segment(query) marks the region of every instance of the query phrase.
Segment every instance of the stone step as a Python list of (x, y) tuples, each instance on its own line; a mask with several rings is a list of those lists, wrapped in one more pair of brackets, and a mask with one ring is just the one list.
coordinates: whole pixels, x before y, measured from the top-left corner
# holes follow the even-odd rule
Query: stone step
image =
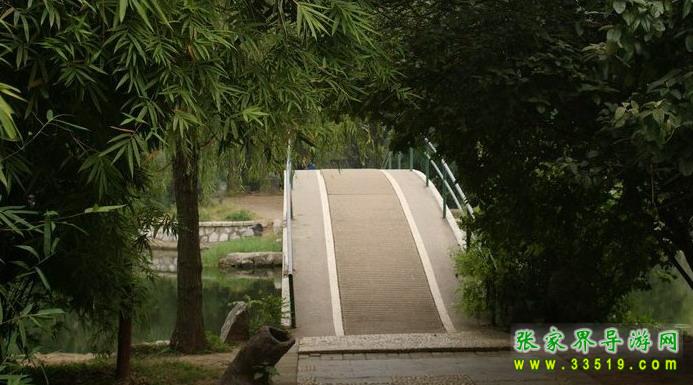
[(299, 340), (298, 354), (376, 353), (441, 352), (495, 351), (511, 350), (511, 338), (509, 334), (494, 330), (481, 328), (477, 330), (448, 333), (385, 334), (368, 335), (329, 336), (323, 337), (304, 337)]

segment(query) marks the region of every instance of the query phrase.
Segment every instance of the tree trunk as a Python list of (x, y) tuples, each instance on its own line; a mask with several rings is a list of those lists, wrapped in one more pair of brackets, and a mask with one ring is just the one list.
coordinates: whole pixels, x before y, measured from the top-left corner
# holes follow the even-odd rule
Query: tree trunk
[(267, 370), (274, 366), (280, 359), (295, 343), (295, 339), (286, 331), (272, 327), (267, 326), (263, 326), (243, 347), (238, 353), (235, 358), (228, 366), (219, 382), (219, 385), (250, 385), (265, 384), (269, 383), (271, 371)]
[[(678, 248), (683, 254), (686, 261), (691, 268), (693, 268), (693, 243), (690, 230), (684, 221), (681, 221), (675, 213), (668, 210), (660, 210), (662, 216), (670, 237), (670, 240), (676, 248)], [(675, 253), (670, 253), (669, 257), (671, 262), (677, 269), (692, 290), (693, 288), (693, 277), (689, 276), (687, 272), (679, 263), (675, 258)]]
[(207, 347), (204, 330), (202, 308), (202, 269), (199, 236), (198, 189), (198, 171), (199, 149), (196, 142), (187, 148), (180, 143), (176, 148), (173, 161), (173, 179), (178, 221), (177, 264), (177, 311), (176, 322), (171, 339), (171, 347), (181, 352), (190, 353), (202, 351)]
[(117, 347), (116, 379), (118, 383), (129, 383), (131, 368), (130, 361), (131, 363), (131, 352), (132, 330), (132, 320), (129, 314), (127, 315), (121, 312), (119, 318), (119, 323)]

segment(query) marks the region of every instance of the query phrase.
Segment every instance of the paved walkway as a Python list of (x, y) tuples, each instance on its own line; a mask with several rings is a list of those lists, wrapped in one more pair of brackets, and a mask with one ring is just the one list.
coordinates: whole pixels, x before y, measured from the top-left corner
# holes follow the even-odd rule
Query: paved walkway
[(319, 336), (336, 335), (332, 315), (332, 308), (327, 261), (323, 215), (320, 197), (319, 175), (317, 171), (296, 171), (294, 178), (293, 198), (294, 218), (292, 223), (294, 259), (294, 282), (296, 323), (297, 329), (293, 332), (297, 336)]
[(427, 187), (425, 183), (425, 176), (418, 171), (400, 170), (387, 170), (395, 179), (405, 195), (431, 262), (439, 289), (446, 308), (456, 330), (462, 330), (478, 327), (478, 322), (468, 317), (458, 308), (459, 292), (459, 281), (456, 275), (455, 260), (451, 257), (459, 248), (458, 237), (462, 237), (461, 233), (455, 234), (448, 221), (442, 218), (442, 198), (435, 196), (431, 187)]
[(323, 170), (323, 175), (328, 194), (344, 327), (344, 334), (373, 334), (396, 333), (445, 332), (435, 305), (416, 245), (400, 202), (390, 182), (380, 170)]
[(296, 383), (300, 385), (419, 385), (506, 385), (513, 384), (536, 385), (591, 385), (597, 383), (585, 374), (573, 372), (569, 373), (539, 371), (535, 372), (513, 370), (513, 354), (505, 350), (495, 352), (441, 352), (324, 354), (302, 355), (299, 362)]
[[(575, 357), (568, 353), (556, 356), (545, 354), (520, 354), (509, 351), (510, 337), (506, 336), (506, 350), (467, 350), (464, 334), (456, 337), (452, 334), (448, 334), (454, 342), (450, 344), (444, 343), (437, 346), (442, 349), (462, 349), (455, 351), (426, 351), (409, 343), (406, 336), (398, 336), (392, 341), (387, 341), (387, 336), (377, 337), (378, 343), (370, 345), (363, 345), (365, 336), (360, 336), (355, 343), (349, 336), (331, 338), (341, 340), (338, 350), (321, 339), (303, 339), (278, 365), (281, 374), (277, 379), (276, 385), (389, 385), (410, 384), (435, 385), (448, 384), (481, 385), (617, 385), (628, 384), (651, 385), (689, 385), (693, 382), (693, 347), (690, 341), (683, 348), (683, 356), (677, 359), (677, 371), (653, 370), (636, 370), (627, 366), (622, 370), (609, 370), (604, 366), (599, 370), (572, 369), (571, 359)], [(529, 367), (529, 360), (556, 360), (553, 369), (548, 369), (543, 362), (535, 369)], [(396, 342), (403, 342), (407, 349), (415, 347), (413, 351), (394, 352), (389, 350)], [(482, 340), (492, 343), (485, 348), (499, 348), (497, 338), (488, 340), (481, 334)], [(515, 359), (524, 360), (523, 369), (516, 369)], [(590, 355), (592, 363), (599, 356), (604, 363), (610, 357)], [(382, 342), (385, 349), (381, 352), (376, 349)], [(413, 342), (421, 335), (412, 335)], [(433, 340), (437, 340), (436, 336), (427, 336)], [(628, 363), (630, 359), (626, 354), (625, 358)]]

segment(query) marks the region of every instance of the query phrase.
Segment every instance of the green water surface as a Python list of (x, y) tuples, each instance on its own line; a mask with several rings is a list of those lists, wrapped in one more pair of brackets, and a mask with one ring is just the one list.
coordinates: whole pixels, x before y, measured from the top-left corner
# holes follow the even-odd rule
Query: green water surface
[[(214, 269), (206, 269), (203, 275), (203, 314), (206, 331), (218, 335), (227, 314), (235, 301), (244, 300), (248, 297), (252, 299), (258, 299), (273, 295), (280, 295), (280, 271), (263, 269), (252, 273), (242, 272), (224, 273)], [(169, 340), (175, 323), (176, 311), (177, 283), (175, 274), (157, 275), (148, 290), (149, 297), (142, 309), (141, 315), (134, 325), (133, 336), (133, 343)], [(40, 352), (53, 352), (86, 353), (100, 350), (93, 340), (94, 329), (80, 321), (76, 314), (66, 314), (51, 333), (41, 333), (40, 342)]]

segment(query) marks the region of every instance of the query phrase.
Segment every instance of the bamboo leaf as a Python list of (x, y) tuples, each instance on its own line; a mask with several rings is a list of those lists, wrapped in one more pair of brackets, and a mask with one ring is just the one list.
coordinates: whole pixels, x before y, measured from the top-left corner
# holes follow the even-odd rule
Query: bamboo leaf
[(83, 213), (103, 213), (112, 211), (120, 209), (126, 206), (124, 205), (120, 205), (102, 206), (94, 205), (93, 207), (85, 209)]
[(122, 22), (124, 21), (128, 5), (128, 0), (120, 0), (119, 3), (118, 9), (119, 13), (119, 21)]

